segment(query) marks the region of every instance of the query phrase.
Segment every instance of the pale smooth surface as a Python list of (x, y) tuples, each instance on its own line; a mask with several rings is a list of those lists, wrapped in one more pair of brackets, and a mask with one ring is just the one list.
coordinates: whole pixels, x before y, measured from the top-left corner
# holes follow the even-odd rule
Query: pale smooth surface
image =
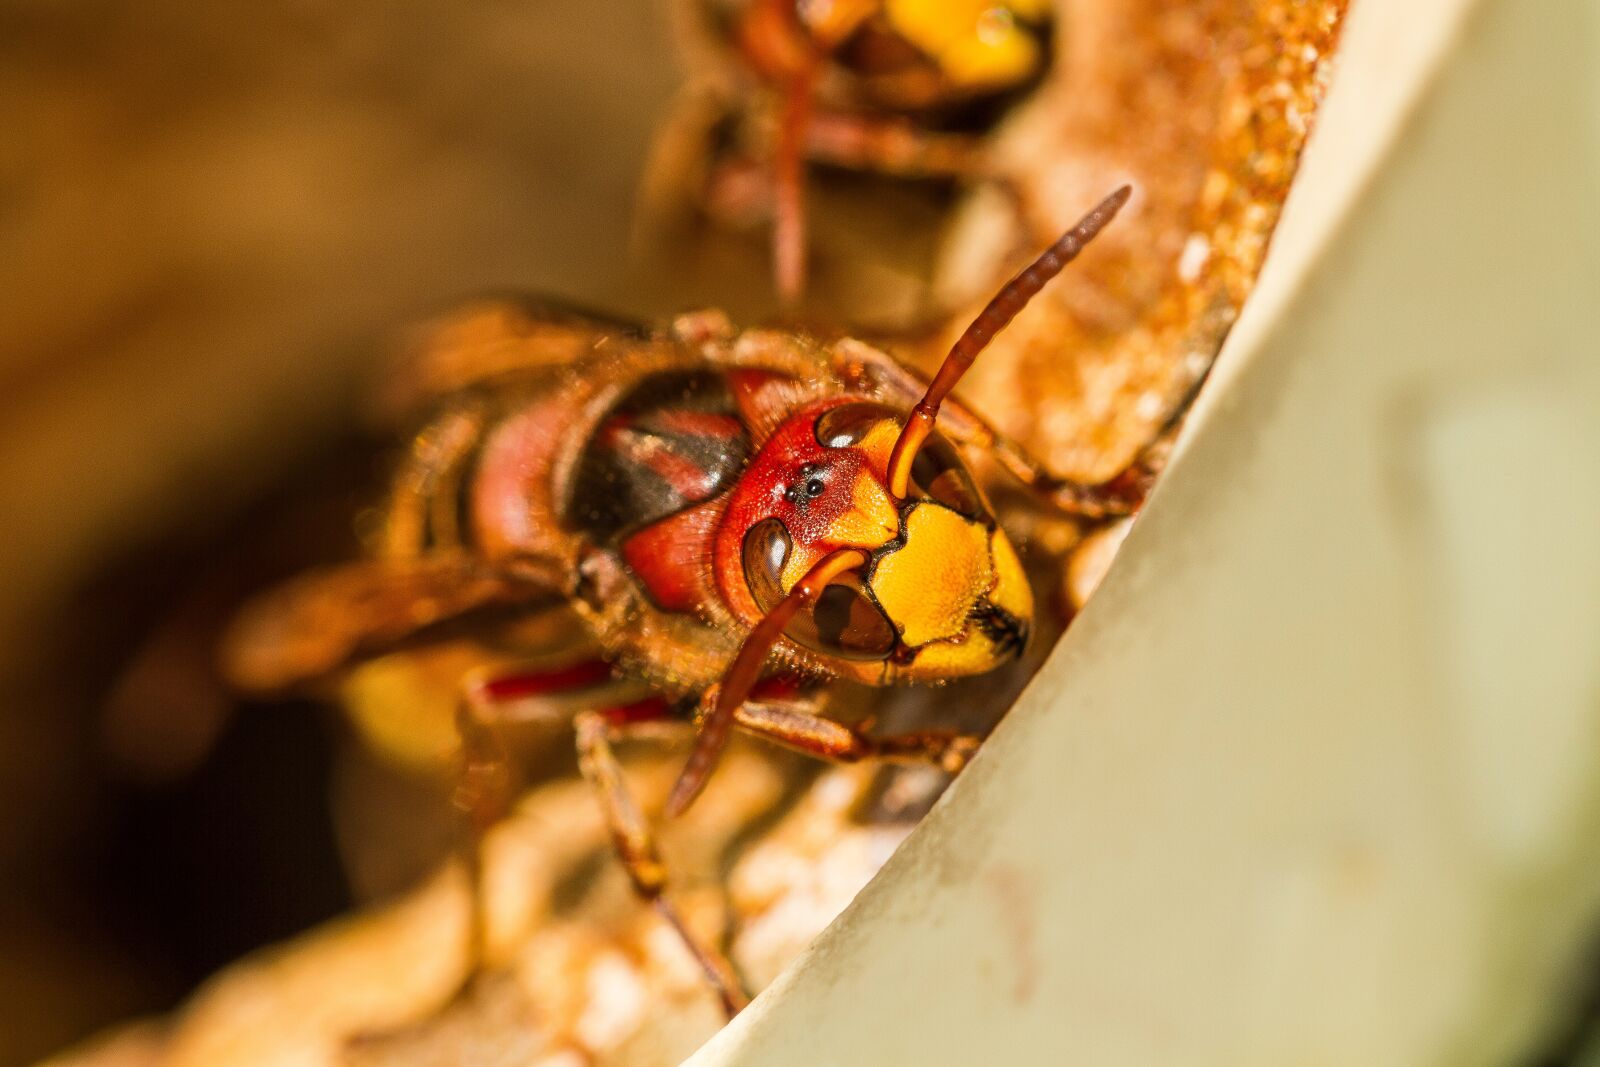
[(1343, 62), (1267, 270), (1179, 456), (1098, 596), (988, 747), (881, 875), (792, 969), (691, 1061), (695, 1064), (1020, 1063), (1149, 1064), (1492, 1064), (1537, 1046), (1600, 912), (1600, 382), (1600, 14), (1589, 0), (1363, 0), (1351, 13)]

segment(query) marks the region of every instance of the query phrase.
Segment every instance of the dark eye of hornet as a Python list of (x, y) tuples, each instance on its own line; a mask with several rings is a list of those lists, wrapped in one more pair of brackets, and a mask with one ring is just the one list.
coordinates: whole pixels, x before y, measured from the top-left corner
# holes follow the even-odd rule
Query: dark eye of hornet
[[(1058, 477), (967, 409), (936, 428), (941, 405), (984, 346), (1115, 214), (1131, 193), (1126, 186), (1102, 203), (997, 295), (960, 338), (925, 390), (912, 370), (881, 376), (888, 355), (857, 343), (822, 346), (792, 333), (762, 331), (760, 345), (740, 345), (730, 326), (708, 331), (704, 313), (653, 332), (568, 313), (472, 309), (440, 325), (416, 381), (444, 380), (436, 420), (417, 435), (393, 483), (373, 557), (310, 573), (261, 598), (238, 618), (224, 646), (225, 670), (239, 689), (261, 693), (320, 686), (366, 661), (436, 637), (484, 636), (497, 659), (465, 674), (456, 710), (463, 774), (456, 798), (479, 835), (509, 808), (511, 775), (496, 731), (530, 694), (559, 695), (574, 715), (580, 771), (598, 788), (624, 870), (680, 937), (732, 1013), (747, 1000), (729, 962), (681, 919), (648, 822), (637, 813), (611, 745), (634, 732), (691, 724), (699, 733), (667, 808), (675, 816), (696, 799), (734, 727), (819, 758), (847, 762), (889, 755), (959, 772), (979, 739), (941, 729), (883, 738), (832, 717), (838, 679), (869, 685), (937, 682), (989, 672), (1017, 657), (1034, 613), (1034, 597), (1017, 552), (980, 491), (962, 452), (992, 451), (1003, 470), (1054, 508), (1086, 524), (1133, 513), (1148, 479), (1120, 477), (1098, 487)], [(556, 606), (583, 624), (554, 637), (556, 653), (506, 624), (533, 621)], [(654, 695), (618, 706), (618, 682), (647, 687)]]

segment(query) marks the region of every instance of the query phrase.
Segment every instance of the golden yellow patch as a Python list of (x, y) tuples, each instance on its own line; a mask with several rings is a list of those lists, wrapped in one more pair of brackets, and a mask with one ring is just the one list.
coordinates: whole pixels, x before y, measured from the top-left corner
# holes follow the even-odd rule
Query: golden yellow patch
[(887, 476), (887, 467), (895, 443), (900, 435), (902, 426), (899, 421), (886, 418), (876, 423), (861, 439), (856, 446), (867, 455), (869, 465), (881, 479)]
[(995, 585), (988, 595), (990, 602), (1024, 622), (1032, 621), (1033, 601), (1031, 587), (1021, 563), (1009, 539), (1003, 531), (997, 528), (991, 536), (992, 554), (996, 576)]
[(869, 471), (863, 470), (858, 475), (852, 494), (852, 507), (830, 527), (829, 539), (837, 544), (868, 549), (880, 547), (899, 535), (899, 514), (895, 502), (881, 482)]
[(460, 741), (454, 718), (460, 697), (462, 676), (483, 663), (483, 652), (465, 643), (447, 644), (383, 656), (364, 663), (349, 671), (339, 684), (340, 701), (366, 742), (389, 760), (412, 769), (445, 770)]
[(956, 637), (964, 632), (972, 606), (996, 584), (988, 529), (935, 504), (920, 504), (911, 510), (906, 521), (906, 546), (885, 556), (877, 565), (871, 581), (872, 591), (901, 634), (904, 643), (913, 647)]
[(916, 658), (910, 665), (901, 669), (901, 677), (907, 681), (948, 679), (984, 673), (995, 668), (1001, 659), (992, 641), (980, 631), (973, 628), (962, 640), (938, 641), (918, 649)]
[(887, 0), (886, 9), (890, 22), (901, 35), (936, 60), (945, 76), (958, 85), (978, 87), (1008, 85), (1025, 79), (1041, 61), (1040, 50), (1028, 32), (1015, 24), (1015, 12), (1027, 13), (1033, 5), (1026, 2), (1016, 5), (986, 0)]
[(1042, 21), (1050, 16), (1052, 9), (1051, 0), (1007, 0), (1003, 5), (1018, 15), (1036, 22)]

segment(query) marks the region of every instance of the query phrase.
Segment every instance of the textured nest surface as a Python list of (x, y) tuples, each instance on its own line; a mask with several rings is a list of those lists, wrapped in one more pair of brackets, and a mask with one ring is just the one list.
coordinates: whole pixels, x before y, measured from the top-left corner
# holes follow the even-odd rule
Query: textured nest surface
[[(598, 806), (586, 784), (569, 778), (533, 790), (488, 841), (486, 878), (491, 968), (464, 987), (468, 897), (462, 871), (453, 865), (395, 903), (373, 908), (244, 961), (217, 976), (170, 1020), (132, 1025), (57, 1063), (206, 1065), (285, 1064), (672, 1064), (680, 1061), (720, 1024), (721, 1008), (680, 944), (650, 910), (640, 907), (610, 856)], [(866, 768), (828, 772), (802, 791), (794, 789), (793, 767), (749, 745), (735, 750), (691, 815), (663, 835), (689, 921), (703, 931), (729, 934), (731, 955), (751, 982), (764, 986), (842, 908), (898, 844), (943, 781), (934, 773), (902, 773), (883, 779)], [(638, 795), (652, 809), (663, 801), (677, 762), (659, 757), (629, 761)]]
[[(1047, 225), (1034, 221), (1036, 246), (1121, 181), (1133, 182), (1137, 195), (1121, 218), (995, 342), (964, 388), (984, 410), (1065, 474), (1096, 481), (1117, 473), (1215, 354), (1255, 281), (1332, 67), (1330, 62), (1346, 4), (1341, 0), (1211, 0), (1175, 5), (1153, 0), (1070, 4), (1062, 24), (1059, 71), (1000, 134), (995, 148)], [(976, 300), (986, 296), (1014, 243), (1003, 222), (1008, 209), (984, 199), (957, 221), (938, 285)], [(936, 342), (921, 354), (930, 364), (943, 350)]]

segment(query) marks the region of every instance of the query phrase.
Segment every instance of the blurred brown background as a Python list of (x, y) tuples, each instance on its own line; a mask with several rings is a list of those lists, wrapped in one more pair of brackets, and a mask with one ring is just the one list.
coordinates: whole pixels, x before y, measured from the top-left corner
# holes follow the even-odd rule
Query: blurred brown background
[[(215, 722), (212, 695), (167, 685), (177, 726), (168, 726), (128, 670), (147, 639), (184, 612), (174, 643), (197, 642), (214, 623), (195, 576), (228, 571), (231, 547), (253, 538), (288, 560), (338, 522), (294, 517), (284, 504), (309, 483), (336, 497), (373, 465), (361, 450), (346, 449), (357, 383), (395, 324), (484, 288), (531, 288), (637, 313), (710, 299), (677, 278), (639, 287), (627, 261), (634, 191), (653, 127), (678, 81), (663, 7), (637, 1), (482, 0), (473, 4), (12, 0), (0, 15), (0, 532), (0, 1063), (27, 1059), (128, 1014), (163, 1009), (219, 963), (335, 912), (346, 902), (326, 816), (330, 724), (307, 707)], [(195, 755), (214, 740), (215, 756), (196, 772)]]

